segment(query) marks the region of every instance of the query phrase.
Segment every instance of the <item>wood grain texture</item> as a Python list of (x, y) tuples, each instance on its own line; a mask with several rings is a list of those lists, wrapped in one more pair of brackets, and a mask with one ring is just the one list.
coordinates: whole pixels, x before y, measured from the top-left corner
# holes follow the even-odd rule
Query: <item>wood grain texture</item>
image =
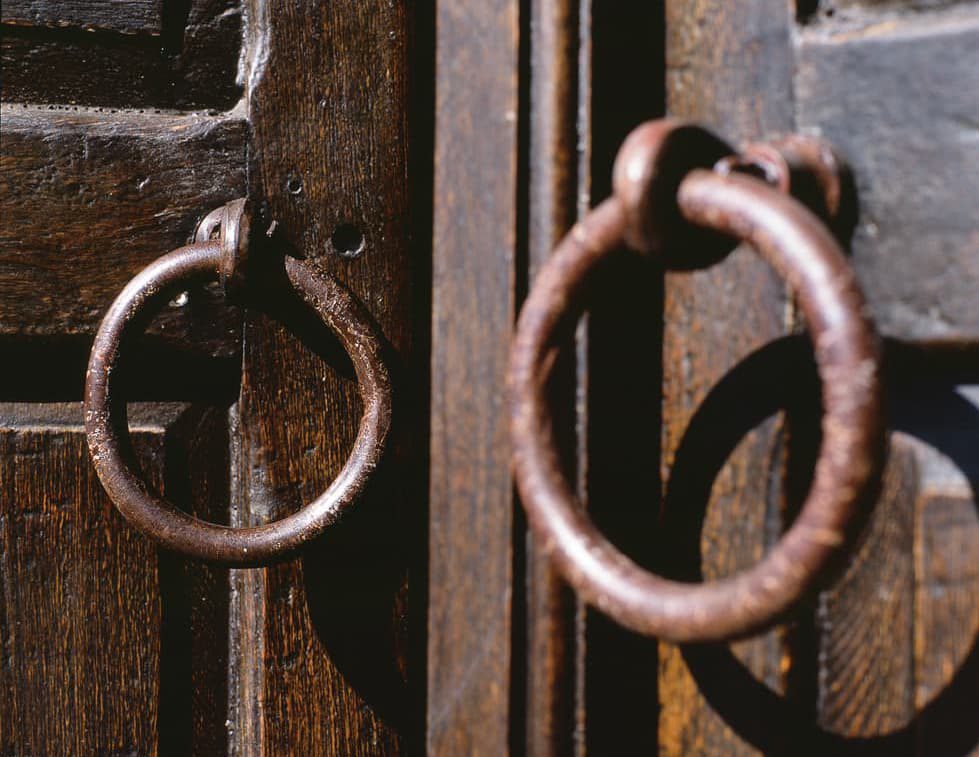
[(0, 23), (31, 26), (74, 27), (88, 30), (105, 29), (128, 34), (142, 33), (158, 35), (162, 30), (162, 0), (128, 0), (109, 2), (102, 0), (73, 0), (66, 2), (55, 0), (5, 0), (0, 15)]
[(922, 499), (919, 510), (920, 535), (917, 554), (916, 655), (916, 684), (913, 694), (917, 709), (921, 714), (918, 735), (918, 755), (947, 754), (979, 755), (979, 733), (968, 715), (979, 694), (979, 570), (979, 520), (974, 492), (964, 496), (935, 493)]
[[(249, 6), (248, 110), (252, 127), (249, 192), (264, 224), (275, 222), (277, 231), (269, 245), (250, 258), (273, 269), (283, 254), (301, 255), (343, 281), (371, 312), (392, 347), (389, 358), (398, 391), (387, 458), (361, 501), (299, 559), (238, 576), (235, 625), (237, 642), (235, 754), (371, 755), (400, 753), (412, 741), (420, 694), (410, 695), (408, 677), (406, 567), (423, 531), (417, 525), (423, 516), (411, 461), (413, 395), (407, 370), (412, 337), (413, 262), (408, 250), (407, 99), (408, 10), (403, 3), (350, 1), (337, 3), (256, 2)], [(287, 328), (255, 312), (248, 315), (239, 414), (238, 492), (241, 521), (252, 524), (277, 518), (320, 495), (346, 459), (360, 419), (360, 401), (348, 363), (332, 337), (304, 326), (300, 317)], [(271, 287), (267, 297), (274, 310), (291, 312), (288, 295)], [(359, 233), (363, 247), (355, 257), (341, 257), (339, 248)]]
[[(116, 28), (91, 28), (84, 23), (67, 28), (35, 28), (5, 24), (0, 42), (0, 64), (3, 68), (2, 99), (6, 102), (82, 105), (112, 108), (206, 108), (229, 109), (242, 97), (236, 78), (242, 34), (241, 3), (237, 0), (162, 0), (156, 4), (160, 13), (159, 28), (152, 34), (120, 34)], [(125, 13), (114, 13), (118, 3), (100, 3), (99, 24), (131, 25)], [(83, 20), (87, 2), (76, 6), (74, 2), (56, 3), (58, 10)]]
[[(36, 337), (94, 333), (105, 310), (128, 280), (147, 263), (189, 240), (198, 221), (213, 208), (245, 193), (245, 122), (236, 116), (171, 115), (50, 109), (3, 104), (0, 115), (3, 121), (0, 197), (0, 334)], [(194, 291), (185, 307), (165, 309), (151, 332), (174, 344), (193, 344), (217, 354), (234, 354), (237, 350), (236, 316), (213, 291)]]
[(519, 3), (513, 0), (443, 3), (437, 7), (435, 172), (434, 181), (430, 494), (427, 753), (437, 757), (464, 754), (504, 755), (509, 750), (510, 698), (513, 498), (505, 404), (505, 372), (515, 310), (514, 288), (517, 244), (519, 41)]
[(974, 294), (979, 284), (979, 261), (974, 253), (979, 242), (979, 225), (974, 202), (975, 176), (979, 171), (979, 150), (975, 150), (975, 125), (979, 120), (979, 66), (975, 65), (975, 51), (979, 45), (979, 6), (968, 4), (941, 12), (897, 16), (856, 27), (842, 20), (811, 27), (798, 37), (798, 65), (795, 78), (799, 128), (816, 130), (846, 157), (854, 172), (860, 203), (860, 218), (853, 239), (853, 261), (882, 333), (904, 339), (979, 341), (979, 302)]
[[(0, 451), (2, 612), (0, 628), (5, 663), (0, 669), (0, 747), (4, 754), (210, 754), (221, 741), (227, 703), (224, 699), (222, 633), (228, 615), (221, 608), (226, 592), (219, 575), (167, 558), (158, 564), (153, 543), (125, 524), (105, 495), (89, 462), (80, 404), (40, 405), (1, 403), (0, 408)], [(225, 459), (214, 422), (219, 417), (174, 404), (132, 406), (131, 427), (140, 463), (150, 482), (189, 510), (211, 517), (227, 499), (221, 483)]]
[[(708, 0), (666, 3), (667, 108), (670, 115), (692, 119), (718, 130), (727, 139), (738, 141), (792, 129), (790, 10), (786, 4), (752, 1), (732, 4)], [(739, 250), (724, 262), (703, 272), (666, 275), (663, 360), (664, 386), (662, 463), (665, 482), (689, 420), (705, 395), (735, 362), (752, 350), (785, 333), (787, 326), (787, 305), (782, 286), (762, 262), (748, 250)], [(712, 492), (701, 536), (703, 574), (706, 581), (757, 563), (770, 539), (777, 538), (780, 503), (773, 497), (769, 481), (778, 479), (778, 422), (769, 421), (748, 434), (719, 473)], [(698, 687), (711, 686), (711, 681), (694, 681), (678, 647), (660, 645), (660, 753), (667, 755), (718, 754), (757, 754), (756, 749), (737, 736), (723, 716), (713, 710)], [(732, 645), (735, 653), (758, 679), (780, 692), (783, 684), (783, 645), (776, 630), (756, 639)]]
[[(882, 490), (862, 537), (839, 578), (818, 599), (818, 726), (828, 732), (849, 738), (869, 738), (907, 729), (915, 715), (914, 607), (915, 583), (913, 554), (915, 507), (920, 484), (914, 450), (902, 436), (893, 436)], [(909, 730), (901, 744), (891, 743), (898, 753), (910, 753), (913, 744)]]
[[(578, 72), (579, 3), (568, 0), (546, 0), (532, 4), (530, 24), (531, 61), (529, 132), (530, 158), (529, 175), (528, 280), (532, 283), (538, 271), (576, 219), (579, 182), (578, 145), (587, 140), (578, 116)], [(535, 546), (532, 533), (526, 532), (526, 645), (525, 754), (539, 757), (580, 753), (584, 746), (583, 655), (583, 628), (584, 608), (548, 560)], [(561, 365), (555, 368), (553, 412), (569, 477), (573, 480), (583, 469), (581, 432), (584, 412), (577, 400), (584, 374), (578, 372), (576, 357), (584, 348), (584, 334), (563, 347)]]
[(979, 387), (974, 384), (952, 385), (925, 385), (906, 399), (912, 403), (904, 408), (919, 422), (902, 424), (912, 436), (920, 481), (915, 513), (915, 538), (913, 560), (915, 575), (915, 634), (914, 657), (915, 683), (912, 695), (917, 715), (915, 723), (916, 754), (979, 755), (979, 725), (972, 716), (979, 693), (979, 487), (979, 460), (974, 453), (979, 443)]

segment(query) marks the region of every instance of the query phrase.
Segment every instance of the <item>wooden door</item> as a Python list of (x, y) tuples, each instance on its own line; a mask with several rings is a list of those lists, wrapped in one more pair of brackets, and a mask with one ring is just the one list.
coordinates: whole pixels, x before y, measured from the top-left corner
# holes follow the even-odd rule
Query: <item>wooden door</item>
[[(440, 3), (437, 18), (431, 516), (430, 588), (428, 750), (435, 754), (973, 754), (979, 747), (972, 712), (979, 684), (975, 647), (979, 622), (979, 529), (975, 490), (977, 331), (976, 206), (977, 8), (969, 2), (715, 2), (611, 3), (501, 0), (493, 3)], [(828, 139), (850, 164), (859, 213), (847, 248), (884, 340), (891, 446), (880, 499), (844, 565), (778, 627), (736, 643), (681, 647), (627, 631), (578, 600), (548, 563), (513, 502), (500, 394), (515, 314), (559, 239), (585, 212), (610, 194), (612, 161), (625, 136), (641, 122), (666, 114), (699, 122), (737, 144), (799, 131)], [(690, 273), (666, 272), (655, 263), (626, 253), (614, 262), (555, 372), (552, 413), (568, 477), (602, 532), (641, 566), (667, 575), (693, 560), (708, 581), (757, 563), (791, 522), (811, 479), (818, 432), (818, 401), (802, 319), (782, 283), (751, 251), (740, 249), (715, 267)]]
[[(7, 1), (2, 4), (0, 171), (0, 747), (2, 755), (698, 754), (967, 755), (979, 750), (973, 707), (979, 699), (979, 521), (976, 501), (979, 381), (975, 185), (979, 16), (974, 3), (859, 0), (609, 3), (586, 0), (439, 0), (432, 2), (233, 0)], [(638, 123), (667, 114), (699, 122), (736, 144), (796, 131), (823, 135), (850, 164), (859, 213), (847, 247), (885, 341), (891, 445), (882, 494), (845, 563), (775, 629), (729, 644), (678, 646), (626, 630), (576, 597), (528, 530), (512, 478), (505, 377), (517, 313), (561, 235), (611, 192), (611, 164), (624, 138)], [(128, 280), (162, 253), (189, 242), (204, 214), (237, 197), (248, 197), (266, 266), (294, 256), (345, 284), (383, 333), (395, 394), (392, 437), (367, 492), (346, 517), (298, 554), (263, 568), (227, 568), (164, 551), (117, 514), (89, 462), (81, 403), (87, 359), (101, 316)], [(755, 564), (791, 522), (811, 478), (819, 416), (803, 320), (781, 282), (746, 248), (705, 270), (678, 273), (624, 250), (606, 269), (588, 312), (554, 369), (553, 420), (566, 472), (598, 528), (643, 568), (673, 576), (693, 560), (708, 581)], [(332, 339), (291, 314), (289, 292), (263, 289), (262, 308), (227, 300), (217, 286), (178, 291), (129, 350), (121, 382), (141, 471), (150, 485), (188, 513), (238, 527), (268, 523), (307, 504), (337, 475), (356, 437), (361, 405), (349, 361)]]
[[(12, 755), (401, 754), (419, 735), (423, 644), (412, 629), (424, 627), (424, 578), (425, 350), (427, 319), (425, 255), (409, 254), (408, 47), (412, 19), (403, 3), (244, 3), (228, 0), (11, 3), (3, 3), (3, 66), (0, 294), (0, 463), (2, 566), (0, 753)], [(276, 228), (272, 246), (342, 280), (382, 330), (398, 391), (395, 428), (382, 466), (351, 516), (301, 555), (266, 568), (230, 569), (164, 552), (117, 514), (88, 462), (81, 403), (88, 351), (100, 319), (122, 286), (151, 260), (190, 241), (202, 216), (238, 196), (252, 200), (255, 226)], [(311, 500), (335, 477), (354, 443), (361, 405), (349, 362), (331, 336), (228, 303), (216, 287), (193, 287), (175, 296), (127, 353), (122, 385), (144, 477), (175, 505), (210, 521), (240, 526), (275, 520)], [(275, 313), (288, 298), (271, 293), (264, 309)]]

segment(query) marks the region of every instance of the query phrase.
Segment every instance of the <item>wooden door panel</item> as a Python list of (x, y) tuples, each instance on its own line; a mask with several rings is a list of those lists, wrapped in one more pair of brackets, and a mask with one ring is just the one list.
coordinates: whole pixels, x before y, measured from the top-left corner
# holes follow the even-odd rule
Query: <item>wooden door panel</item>
[(858, 190), (860, 215), (852, 243), (853, 260), (882, 333), (905, 340), (979, 340), (979, 267), (975, 253), (979, 239), (974, 210), (975, 177), (979, 172), (979, 152), (976, 148), (975, 125), (979, 120), (979, 70), (975, 52), (979, 47), (979, 15), (974, 4), (963, 3), (942, 12), (902, 15), (876, 10), (804, 24), (797, 39), (798, 66), (795, 77), (799, 129), (818, 132), (834, 144), (851, 165)]
[[(125, 524), (105, 495), (89, 462), (80, 404), (1, 404), (0, 452), (2, 613), (0, 623), (4, 662), (0, 669), (0, 749), (10, 755), (81, 754), (212, 754), (223, 738), (226, 701), (224, 636), (227, 620), (227, 573), (165, 557), (159, 561), (152, 542)], [(195, 411), (185, 405), (144, 405), (131, 408), (131, 424), (139, 460), (150, 483), (193, 512), (219, 521), (227, 503), (226, 459), (210, 452), (225, 433), (220, 413)]]
[(501, 754), (509, 751), (511, 722), (520, 714), (510, 712), (513, 658), (511, 652), (513, 587), (513, 491), (510, 476), (506, 416), (502, 390), (513, 320), (518, 224), (518, 80), (519, 3), (509, 0), (445, 4), (438, 7), (436, 60), (435, 154), (433, 244), (431, 439), (430, 446), (428, 681), (427, 752), (432, 755)]
[[(388, 343), (385, 355), (395, 382), (394, 424), (383, 463), (371, 474), (369, 489), (341, 520), (297, 558), (262, 570), (235, 572), (242, 601), (233, 621), (241, 657), (238, 664), (235, 754), (371, 755), (398, 754), (418, 746), (422, 705), (424, 608), (414, 599), (422, 592), (414, 576), (424, 575), (424, 461), (424, 385), (417, 374), (423, 358), (413, 352), (428, 316), (415, 310), (424, 299), (423, 262), (409, 246), (409, 35), (412, 21), (406, 4), (357, 0), (334, 3), (256, 2), (247, 5), (252, 24), (247, 73), (247, 106), (250, 120), (249, 193), (256, 210), (256, 224), (275, 228), (268, 248), (257, 251), (270, 261), (287, 254), (302, 257), (343, 282), (368, 309)], [(278, 322), (253, 309), (245, 318), (235, 500), (242, 525), (278, 519), (318, 496), (335, 477), (348, 456), (360, 420), (361, 404), (350, 363), (331, 336), (297, 318)], [(287, 298), (277, 299), (277, 315), (297, 314)]]
[[(242, 94), (236, 75), (243, 28), (240, 0), (189, 0), (185, 2), (130, 0), (124, 2), (16, 0), (3, 3), (3, 26), (0, 30), (0, 65), (3, 69), (3, 101), (111, 108), (174, 109), (209, 108), (230, 109)], [(20, 23), (32, 19), (30, 27)]]
[[(246, 193), (244, 160), (247, 123), (234, 115), (173, 115), (64, 110), (4, 103), (0, 108), (3, 130), (0, 172), (0, 215), (0, 335), (46, 336), (93, 334), (105, 310), (128, 280), (153, 259), (191, 240), (196, 223), (210, 210)], [(205, 353), (229, 355), (237, 351), (236, 315), (215, 292), (195, 291), (184, 306), (165, 308), (151, 330), (158, 339)]]

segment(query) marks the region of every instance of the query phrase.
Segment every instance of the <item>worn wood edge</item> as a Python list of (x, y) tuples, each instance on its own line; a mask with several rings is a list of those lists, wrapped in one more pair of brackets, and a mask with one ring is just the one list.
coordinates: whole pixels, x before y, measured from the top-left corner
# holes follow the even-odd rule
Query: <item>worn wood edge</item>
[(91, 106), (45, 105), (4, 101), (0, 103), (0, 114), (4, 133), (21, 134), (47, 133), (56, 130), (67, 134), (122, 135), (143, 137), (149, 139), (169, 139), (176, 135), (182, 138), (195, 138), (230, 123), (248, 124), (242, 99), (230, 110), (223, 112), (205, 110), (187, 111), (158, 108), (118, 108)]
[[(51, 403), (0, 402), (0, 416), (3, 427), (23, 431), (48, 431), (53, 429), (84, 433), (85, 427), (83, 403), (79, 402)], [(171, 402), (138, 402), (127, 405), (130, 433), (166, 433), (179, 421), (193, 411), (194, 406), (189, 403)]]
[(85, 30), (105, 30), (122, 34), (141, 34), (159, 36), (163, 28), (162, 0), (129, 0), (125, 2), (114, 2), (104, 17), (99, 17), (99, 2), (89, 3), (75, 1), (76, 5), (85, 7), (72, 7), (54, 2), (40, 3), (35, 0), (5, 0), (0, 16), (0, 23), (28, 27), (75, 28)]

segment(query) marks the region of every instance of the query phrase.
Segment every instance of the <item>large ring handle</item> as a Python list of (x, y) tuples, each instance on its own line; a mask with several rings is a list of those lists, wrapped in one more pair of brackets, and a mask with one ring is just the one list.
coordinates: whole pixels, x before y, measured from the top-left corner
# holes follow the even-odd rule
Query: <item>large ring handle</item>
[(676, 642), (718, 641), (743, 636), (773, 624), (816, 583), (826, 566), (845, 544), (855, 515), (876, 480), (884, 447), (880, 391), (879, 346), (862, 293), (834, 238), (807, 208), (757, 179), (741, 175), (726, 176), (696, 168), (683, 177), (675, 197), (682, 218), (689, 224), (717, 231), (748, 243), (774, 268), (797, 297), (813, 340), (823, 396), (822, 441), (811, 489), (794, 523), (760, 563), (745, 571), (720, 580), (697, 584), (670, 581), (644, 570), (619, 551), (594, 527), (562, 472), (548, 414), (547, 384), (554, 351), (583, 313), (586, 284), (597, 265), (632, 236), (633, 211), (616, 195), (595, 208), (567, 234), (541, 271), (523, 306), (512, 347), (509, 380), (511, 395), (511, 433), (516, 484), (533, 531), (566, 580), (592, 605), (630, 629)]
[(301, 260), (286, 258), (284, 266), (288, 281), (339, 340), (350, 357), (358, 380), (364, 409), (351, 454), (340, 473), (322, 495), (292, 515), (262, 526), (241, 528), (227, 527), (196, 519), (152, 492), (127, 462), (123, 450), (130, 446), (125, 404), (113, 397), (114, 379), (124, 338), (145, 326), (143, 316), (178, 290), (200, 282), (226, 277), (229, 258), (220, 241), (204, 241), (174, 250), (153, 262), (130, 281), (110, 307), (97, 332), (87, 371), (85, 393), (85, 421), (89, 448), (95, 469), (108, 495), (128, 521), (169, 549), (212, 562), (240, 566), (261, 564), (285, 556), (325, 530), (358, 498), (382, 455), (391, 419), (391, 383), (382, 356), (382, 339), (365, 309), (340, 283)]

